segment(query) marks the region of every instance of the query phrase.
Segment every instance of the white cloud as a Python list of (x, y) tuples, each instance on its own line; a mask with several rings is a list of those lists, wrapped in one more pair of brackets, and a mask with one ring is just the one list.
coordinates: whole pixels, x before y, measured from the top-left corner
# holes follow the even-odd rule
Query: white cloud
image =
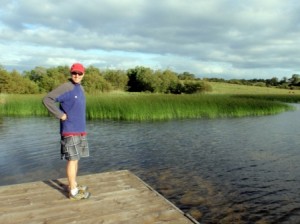
[(139, 65), (162, 69), (169, 68), (179, 72), (188, 71), (200, 76), (237, 77), (248, 78), (264, 78), (288, 76), (295, 73), (299, 73), (300, 56), (299, 33), (299, 2), (295, 0), (288, 1), (276, 0), (246, 0), (242, 1), (228, 0), (182, 0), (121, 0), (92, 0), (85, 2), (78, 0), (67, 0), (61, 1), (47, 0), (43, 1), (33, 0), (0, 0), (1, 5), (0, 14), (0, 36), (1, 64), (5, 67), (12, 69), (29, 70), (37, 66), (52, 66), (69, 64), (75, 60), (84, 62), (88, 65), (101, 66), (100, 68), (115, 68), (123, 69)]

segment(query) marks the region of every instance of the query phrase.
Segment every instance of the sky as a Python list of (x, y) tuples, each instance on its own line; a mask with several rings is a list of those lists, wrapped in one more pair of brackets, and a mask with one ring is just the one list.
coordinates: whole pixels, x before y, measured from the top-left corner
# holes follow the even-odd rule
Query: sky
[(200, 78), (249, 79), (257, 78), (262, 79), (290, 77), (294, 74), (300, 74), (300, 1), (295, 0), (142, 0), (31, 0), (0, 0), (0, 65), (8, 70), (29, 71), (39, 66), (47, 68), (59, 66), (70, 65), (75, 62), (80, 62), (86, 66), (93, 66), (103, 70), (108, 69), (124, 70), (138, 66), (148, 67), (154, 70), (162, 70), (169, 69), (178, 73), (189, 72)]

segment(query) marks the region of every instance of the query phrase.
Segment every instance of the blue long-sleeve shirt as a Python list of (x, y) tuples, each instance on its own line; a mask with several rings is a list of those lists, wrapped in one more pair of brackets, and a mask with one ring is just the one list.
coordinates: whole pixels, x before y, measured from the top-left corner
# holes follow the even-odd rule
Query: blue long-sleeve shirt
[[(60, 131), (61, 135), (65, 136), (72, 135), (86, 135), (86, 102), (83, 87), (79, 84), (74, 83), (71, 81), (61, 85), (49, 93), (44, 97), (43, 102), (46, 107), (56, 118), (60, 119), (64, 113), (67, 115), (67, 119), (64, 121), (60, 120)], [(56, 104), (59, 103), (59, 106)]]

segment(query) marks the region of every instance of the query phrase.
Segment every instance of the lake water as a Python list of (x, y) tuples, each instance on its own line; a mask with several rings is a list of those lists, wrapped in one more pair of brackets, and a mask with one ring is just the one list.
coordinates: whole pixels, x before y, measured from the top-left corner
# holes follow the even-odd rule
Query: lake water
[[(238, 118), (230, 119), (217, 119), (181, 120), (161, 122), (127, 122), (105, 121), (89, 121), (88, 126), (90, 151), (91, 157), (80, 160), (80, 175), (116, 170), (129, 169), (185, 212), (191, 213), (202, 223), (255, 223), (259, 224), (274, 223), (300, 223), (300, 118), (300, 105), (295, 105), (298, 110), (271, 116)], [(58, 121), (53, 118), (4, 118), (0, 120), (0, 172), (1, 176), (0, 185), (4, 185), (60, 178), (65, 176), (65, 161), (60, 160), (60, 151), (58, 128)]]

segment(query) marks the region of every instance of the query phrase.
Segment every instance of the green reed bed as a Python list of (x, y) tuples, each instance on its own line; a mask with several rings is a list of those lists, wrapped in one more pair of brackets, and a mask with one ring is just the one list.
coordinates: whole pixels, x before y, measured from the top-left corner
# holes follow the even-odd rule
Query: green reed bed
[(0, 116), (14, 116), (18, 117), (33, 116), (44, 116), (49, 115), (42, 104), (42, 96), (40, 95), (12, 95), (0, 94)]
[(96, 97), (89, 96), (87, 102), (87, 117), (90, 119), (103, 119), (126, 120), (136, 120), (140, 121), (147, 120), (165, 120), (172, 119), (197, 118), (235, 117), (269, 115), (274, 114), (293, 109), (291, 106), (282, 103), (259, 99), (243, 98), (238, 98), (227, 95), (177, 95), (155, 94), (133, 94), (115, 95), (103, 94)]
[[(161, 120), (192, 118), (208, 118), (253, 116), (270, 115), (293, 109), (292, 106), (276, 101), (266, 100), (263, 98), (223, 95), (185, 95), (147, 94), (139, 93), (137, 94), (100, 94), (96, 96), (87, 95), (87, 119), (94, 119), (130, 120), (136, 121)], [(49, 114), (42, 104), (42, 95), (0, 95), (0, 116), (47, 116)]]

